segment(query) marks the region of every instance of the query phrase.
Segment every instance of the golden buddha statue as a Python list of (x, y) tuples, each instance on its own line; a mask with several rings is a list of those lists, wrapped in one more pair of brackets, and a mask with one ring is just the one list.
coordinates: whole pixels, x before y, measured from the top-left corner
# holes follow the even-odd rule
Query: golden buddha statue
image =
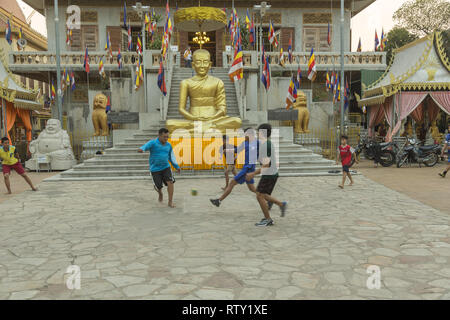
[(108, 136), (108, 129), (106, 109), (107, 103), (107, 96), (101, 93), (98, 93), (94, 98), (93, 104), (93, 108), (92, 119), (95, 132), (93, 136)]
[(435, 143), (440, 144), (442, 140), (443, 136), (444, 135), (440, 133), (438, 128), (437, 125), (437, 121), (433, 121), (430, 129), (431, 133), (431, 135)]
[[(196, 73), (194, 77), (181, 81), (180, 88), (179, 111), (185, 120), (171, 119), (167, 120), (166, 126), (170, 133), (178, 129), (185, 129), (194, 134), (194, 122), (199, 122), (202, 126), (201, 132), (211, 129), (216, 129), (223, 133), (228, 129), (236, 129), (240, 128), (242, 122), (240, 118), (227, 116), (225, 89), (223, 81), (218, 78), (207, 75), (211, 65), (210, 54), (207, 50), (199, 49), (193, 53), (193, 67)], [(190, 103), (190, 109), (186, 111), (186, 107), (188, 96)]]

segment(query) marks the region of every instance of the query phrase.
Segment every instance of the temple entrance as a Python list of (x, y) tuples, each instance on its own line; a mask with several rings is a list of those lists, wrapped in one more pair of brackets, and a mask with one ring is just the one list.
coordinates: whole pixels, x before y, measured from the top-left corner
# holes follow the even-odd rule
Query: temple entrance
[[(209, 37), (210, 41), (204, 44), (203, 45), (203, 49), (208, 50), (211, 56), (212, 65), (213, 67), (217, 66), (216, 59), (216, 32), (214, 31), (212, 32), (206, 32), (206, 36)], [(196, 37), (196, 36), (195, 32), (189, 32), (188, 35), (188, 43), (191, 48), (193, 53), (196, 49), (200, 49), (200, 45), (192, 40), (194, 39), (192, 38)]]

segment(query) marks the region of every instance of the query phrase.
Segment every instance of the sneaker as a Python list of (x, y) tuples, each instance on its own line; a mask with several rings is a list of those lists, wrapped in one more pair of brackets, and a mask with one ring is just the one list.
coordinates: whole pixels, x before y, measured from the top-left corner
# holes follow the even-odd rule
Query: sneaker
[(219, 199), (210, 199), (211, 203), (217, 207), (219, 207), (221, 202)]
[(269, 201), (268, 202), (268, 209), (271, 210), (273, 206), (273, 202)]
[(439, 173), (439, 177), (440, 176), (443, 178), (445, 178), (447, 173), (445, 170), (443, 173)]
[(259, 222), (254, 225), (256, 226), (269, 226), (273, 225), (273, 220), (271, 219), (264, 219), (266, 218), (263, 219)]
[(286, 212), (287, 206), (287, 202), (283, 202), (283, 204), (280, 208), (281, 212), (281, 217), (284, 217)]

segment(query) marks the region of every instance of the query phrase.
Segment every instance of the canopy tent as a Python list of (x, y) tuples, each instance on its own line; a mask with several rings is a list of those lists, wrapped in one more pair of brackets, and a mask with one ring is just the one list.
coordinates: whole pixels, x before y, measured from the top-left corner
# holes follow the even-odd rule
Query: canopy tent
[(29, 110), (43, 110), (43, 97), (39, 91), (40, 90), (31, 90), (24, 88), (21, 84), (16, 82), (15, 77), (10, 71), (6, 62), (4, 51), (0, 47), (0, 95), (2, 116), (3, 122), (2, 127), (6, 129), (6, 134), (10, 140), (9, 131), (12, 129), (17, 118), (20, 118), (26, 130), (27, 141), (30, 142), (32, 138), (32, 128)]
[(365, 89), (362, 98), (356, 95), (359, 107), (368, 106), (369, 118), (369, 135), (373, 135), (373, 128), (385, 119), (390, 127), (387, 137), (389, 141), (399, 131), (402, 122), (407, 116), (411, 115), (415, 121), (423, 121), (424, 113), (428, 109), (428, 118), (431, 122), (435, 120), (439, 112), (439, 108), (450, 115), (450, 61), (444, 51), (442, 35), (439, 31), (394, 50), (390, 65), (379, 79)]

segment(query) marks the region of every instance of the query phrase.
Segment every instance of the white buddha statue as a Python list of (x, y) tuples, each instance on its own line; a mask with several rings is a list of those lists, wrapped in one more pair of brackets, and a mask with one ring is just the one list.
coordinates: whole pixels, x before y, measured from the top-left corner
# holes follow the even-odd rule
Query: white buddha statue
[(66, 130), (62, 130), (60, 121), (56, 119), (48, 119), (45, 130), (41, 132), (37, 139), (31, 142), (30, 147), (30, 151), (32, 155), (32, 158), (26, 162), (26, 167), (32, 170), (36, 170), (36, 161), (39, 157), (48, 156), (50, 160), (52, 170), (66, 170), (72, 168), (76, 163), (72, 150), (69, 137)]

